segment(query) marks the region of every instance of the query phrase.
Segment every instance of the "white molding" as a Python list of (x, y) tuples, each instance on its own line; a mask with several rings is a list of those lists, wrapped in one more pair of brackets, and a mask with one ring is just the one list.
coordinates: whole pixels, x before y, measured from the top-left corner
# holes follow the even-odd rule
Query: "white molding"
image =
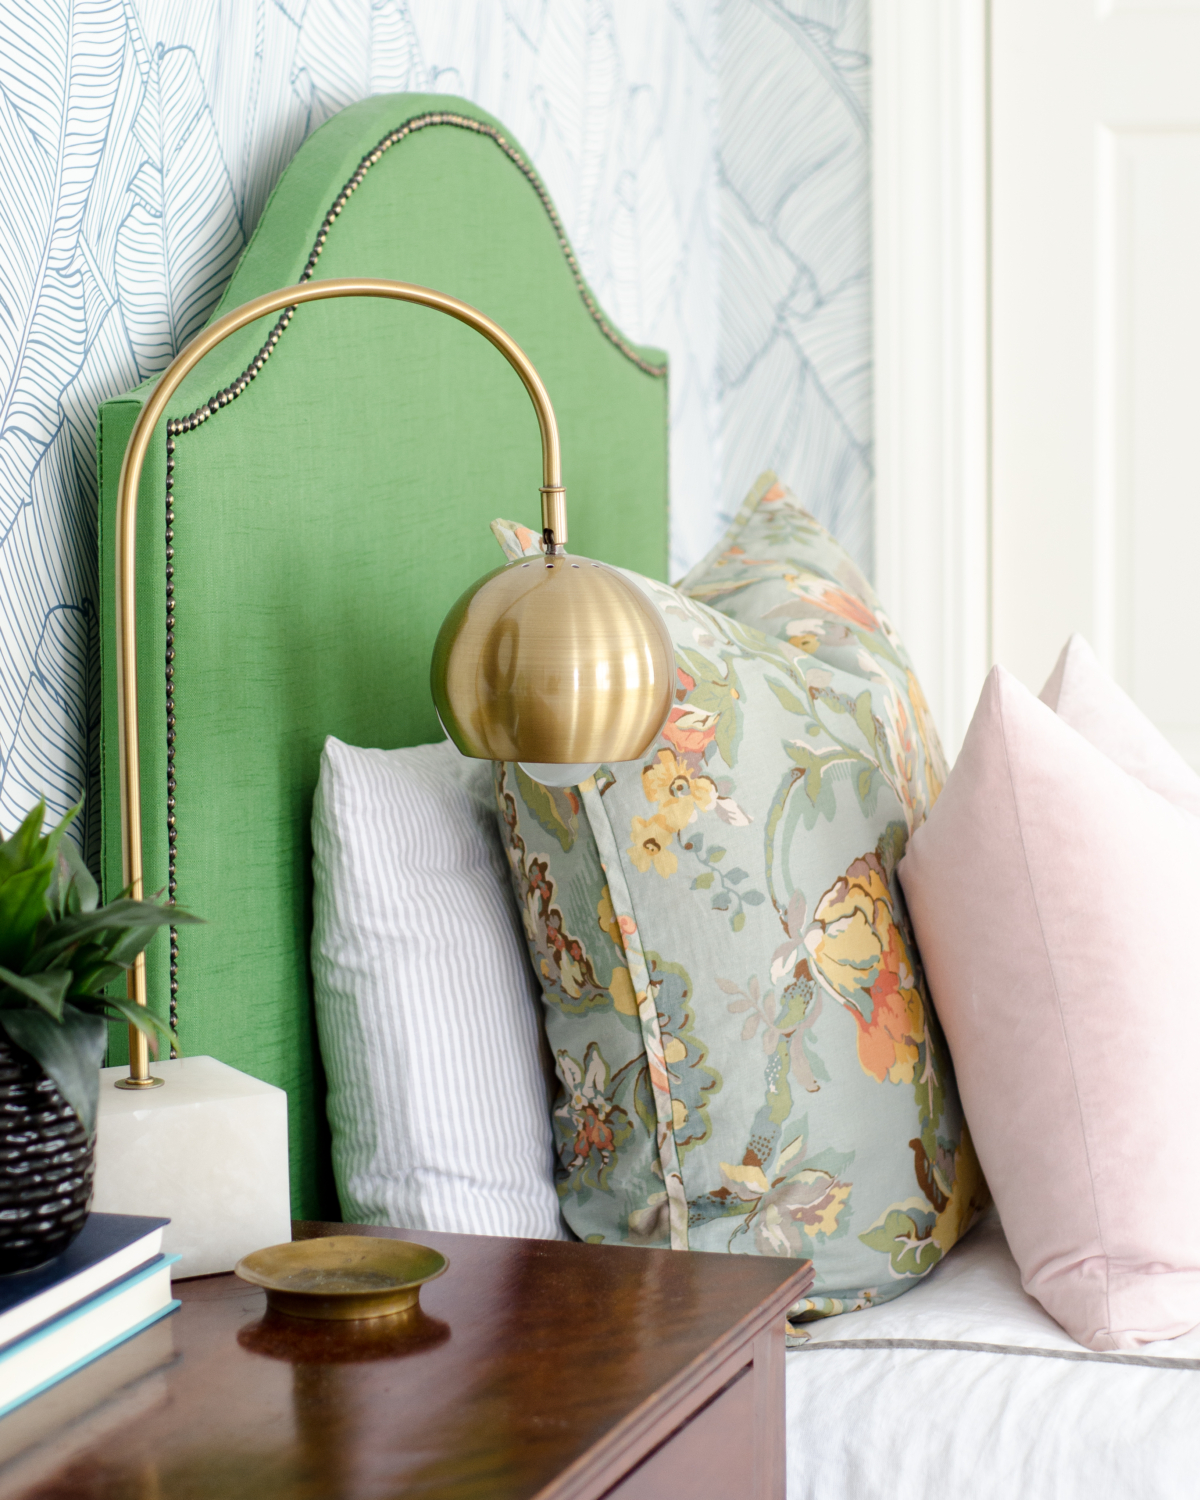
[(876, 491), (875, 568), (877, 589), (909, 648), (949, 755), (956, 755), (991, 659), (989, 369), (987, 0), (874, 0), (872, 7), (874, 352)]

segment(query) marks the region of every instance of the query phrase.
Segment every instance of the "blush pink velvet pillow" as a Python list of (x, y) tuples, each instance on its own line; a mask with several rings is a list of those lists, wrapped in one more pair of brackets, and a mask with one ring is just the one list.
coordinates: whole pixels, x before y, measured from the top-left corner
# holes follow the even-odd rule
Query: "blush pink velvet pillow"
[[(1089, 654), (1070, 643), (1047, 689), (1062, 717), (998, 667), (989, 676), (956, 766), (926, 823), (914, 834), (899, 871), (932, 993), (955, 1063), (965, 1113), (1025, 1288), (1080, 1342), (1097, 1350), (1123, 1349), (1182, 1334), (1200, 1324), (1200, 973), (1195, 951), (1200, 909), (1200, 819), (1180, 807), (1196, 778), (1128, 699), (1116, 707), (1118, 691)], [(1173, 786), (1177, 800), (1153, 787)]]
[(1039, 696), (1061, 718), (1123, 769), (1178, 806), (1200, 818), (1200, 778), (1104, 669), (1081, 634), (1073, 634), (1068, 641)]

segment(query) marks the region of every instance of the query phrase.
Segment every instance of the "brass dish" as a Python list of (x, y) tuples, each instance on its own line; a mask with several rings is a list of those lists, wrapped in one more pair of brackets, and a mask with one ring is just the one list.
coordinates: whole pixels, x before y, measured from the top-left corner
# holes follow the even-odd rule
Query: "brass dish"
[(378, 1318), (418, 1307), (420, 1286), (444, 1273), (450, 1263), (443, 1254), (419, 1244), (387, 1238), (341, 1235), (290, 1242), (258, 1250), (242, 1258), (234, 1268), (236, 1276), (266, 1290), (269, 1309), (296, 1317), (341, 1320)]

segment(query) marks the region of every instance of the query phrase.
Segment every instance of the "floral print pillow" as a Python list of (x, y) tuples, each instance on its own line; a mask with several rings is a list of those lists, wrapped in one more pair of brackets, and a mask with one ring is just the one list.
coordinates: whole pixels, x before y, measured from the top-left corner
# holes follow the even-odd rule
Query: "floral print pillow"
[[(895, 872), (909, 837), (932, 797), (916, 714), (898, 682), (905, 658), (862, 594), (846, 591), (871, 617), (855, 627), (882, 646), (831, 644), (839, 659), (732, 618), (674, 588), (627, 574), (660, 608), (675, 640), (676, 702), (659, 738), (640, 763), (605, 766), (579, 788), (559, 790), (535, 784), (515, 765), (496, 766), (496, 789), (502, 833), (544, 1002), (544, 1019), (561, 1086), (553, 1109), (561, 1206), (567, 1222), (584, 1240), (812, 1258), (817, 1283), (791, 1316), (798, 1321), (886, 1300), (916, 1283), (952, 1247), (987, 1199), (963, 1121), (949, 1059), (930, 1006)], [(500, 521), (494, 528), (512, 556), (536, 551), (537, 535)]]

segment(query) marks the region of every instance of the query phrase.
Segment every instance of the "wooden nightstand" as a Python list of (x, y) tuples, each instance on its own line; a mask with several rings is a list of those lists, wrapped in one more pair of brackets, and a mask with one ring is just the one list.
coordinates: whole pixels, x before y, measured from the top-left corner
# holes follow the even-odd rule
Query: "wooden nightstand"
[[(452, 1235), (326, 1224), (296, 1224), (296, 1238), (350, 1232), (418, 1239), (447, 1253), (451, 1268), (422, 1291), (422, 1312), (404, 1326), (307, 1322), (266, 1315), (264, 1294), (228, 1275), (175, 1283), (184, 1306), (160, 1327), (172, 1329), (177, 1358), (109, 1401), (115, 1419), (105, 1422), (103, 1406), (0, 1471), (0, 1495), (31, 1500), (374, 1500), (403, 1496), (445, 1500), (646, 1500), (678, 1495), (697, 1500), (776, 1500), (784, 1494), (784, 1311), (812, 1282), (809, 1264), (762, 1258)], [(120, 1400), (146, 1387), (122, 1422)]]

